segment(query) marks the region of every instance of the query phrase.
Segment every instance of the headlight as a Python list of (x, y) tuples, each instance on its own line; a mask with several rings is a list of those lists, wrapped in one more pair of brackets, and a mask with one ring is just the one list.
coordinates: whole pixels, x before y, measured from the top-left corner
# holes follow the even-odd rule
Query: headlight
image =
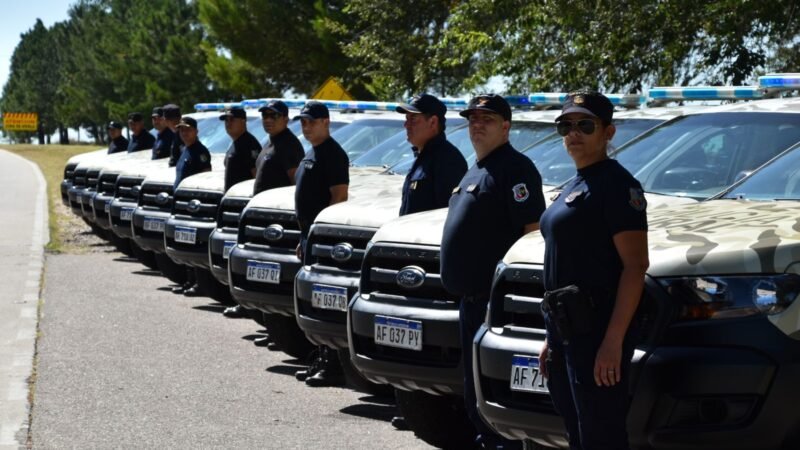
[(800, 294), (800, 276), (793, 274), (777, 274), (775, 275), (740, 276), (718, 276), (667, 278), (658, 280), (671, 296), (684, 305), (679, 317), (684, 320), (713, 319), (741, 317), (759, 314), (773, 315), (784, 311)]

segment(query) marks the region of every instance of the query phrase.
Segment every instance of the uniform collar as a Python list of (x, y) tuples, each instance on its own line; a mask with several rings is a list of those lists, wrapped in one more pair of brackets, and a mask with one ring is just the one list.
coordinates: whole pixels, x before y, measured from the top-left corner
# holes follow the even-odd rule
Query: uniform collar
[(427, 152), (423, 152), (417, 147), (412, 146), (412, 150), (416, 158), (421, 154), (427, 154), (431, 152), (431, 150), (442, 145), (442, 144), (446, 139), (445, 133), (440, 133), (433, 137), (423, 146), (423, 150), (427, 148)]
[(270, 142), (277, 142), (282, 140), (286, 138), (287, 137), (287, 133), (291, 134), (291, 129), (290, 131), (288, 127), (283, 130), (274, 136), (270, 135)]
[(324, 148), (330, 146), (334, 142), (333, 138), (330, 136), (323, 141), (323, 142), (316, 146), (313, 146), (314, 150)]
[(493, 150), (485, 157), (482, 160), (476, 161), (476, 166), (483, 167), (490, 163), (491, 161), (500, 157), (499, 155), (503, 154), (509, 151), (515, 151), (509, 142), (505, 142), (498, 147)]
[(583, 176), (589, 176), (596, 173), (603, 171), (607, 167), (616, 161), (610, 158), (606, 158), (590, 165), (577, 170), (578, 175)]

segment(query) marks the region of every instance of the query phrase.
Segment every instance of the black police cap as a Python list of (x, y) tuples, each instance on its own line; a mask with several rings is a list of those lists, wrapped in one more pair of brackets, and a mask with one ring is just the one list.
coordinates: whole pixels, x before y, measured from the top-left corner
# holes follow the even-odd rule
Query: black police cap
[(447, 109), (445, 105), (439, 99), (432, 95), (428, 94), (424, 94), (413, 97), (408, 104), (402, 104), (395, 109), (397, 112), (405, 114), (409, 113), (414, 114), (425, 114), (438, 116), (443, 118), (445, 116)]
[(137, 112), (133, 112), (128, 115), (128, 120), (131, 121), (135, 122), (139, 122), (143, 121), (143, 117), (141, 113)]
[(556, 122), (561, 120), (565, 115), (573, 113), (581, 113), (598, 118), (604, 123), (608, 124), (612, 122), (614, 107), (610, 100), (605, 96), (599, 92), (587, 90), (569, 93), (562, 107), (562, 112), (555, 120)]
[(505, 121), (510, 121), (512, 114), (510, 105), (502, 96), (494, 94), (482, 94), (471, 99), (466, 109), (460, 112), (460, 116), (467, 118), (475, 111), (483, 111), (500, 115)]
[(186, 127), (190, 127), (196, 129), (197, 129), (197, 122), (194, 118), (186, 116), (183, 116), (177, 126), (175, 127), (179, 128)]
[(283, 116), (288, 116), (288, 109), (287, 105), (283, 102), (279, 100), (274, 100), (261, 107), (258, 111), (262, 113), (270, 111), (277, 113)]
[(304, 106), (299, 115), (295, 116), (294, 120), (305, 118), (306, 119), (313, 119), (328, 118), (330, 117), (328, 108), (322, 103), (317, 101), (308, 101)]
[(244, 109), (240, 107), (232, 107), (225, 110), (223, 114), (218, 118), (223, 121), (230, 117), (246, 119), (246, 113)]
[(108, 124), (107, 129), (113, 129), (111, 128), (118, 129), (123, 129), (123, 125), (120, 122), (116, 121), (110, 121)]
[(154, 107), (152, 111), (151, 117), (163, 117), (164, 113), (163, 108), (161, 107)]
[(166, 119), (181, 119), (181, 114), (180, 107), (174, 104), (168, 104), (163, 107), (163, 117)]

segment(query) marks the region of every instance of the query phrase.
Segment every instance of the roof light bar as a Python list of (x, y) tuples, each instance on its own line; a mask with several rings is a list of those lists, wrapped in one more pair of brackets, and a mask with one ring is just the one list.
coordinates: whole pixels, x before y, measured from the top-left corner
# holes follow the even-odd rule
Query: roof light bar
[(800, 73), (774, 73), (759, 77), (758, 80), (759, 87), (763, 89), (796, 89), (800, 88)]
[(634, 108), (646, 103), (647, 99), (645, 96), (636, 94), (605, 94), (609, 99), (613, 105), (618, 106), (625, 107)]
[(763, 89), (757, 86), (741, 86), (737, 87), (723, 86), (693, 86), (691, 87), (655, 87), (650, 89), (648, 94), (651, 99), (658, 101), (703, 100), (723, 100), (746, 99), (756, 99), (764, 97)]
[(524, 95), (508, 95), (503, 98), (508, 102), (511, 107), (529, 107), (533, 105), (530, 100), (530, 96)]
[(227, 108), (237, 107), (241, 107), (243, 103), (237, 102), (233, 103), (199, 103), (194, 105), (195, 111), (199, 112), (212, 111), (219, 111), (223, 110)]
[(322, 103), (330, 109), (347, 110), (383, 111), (394, 111), (401, 104), (396, 102), (381, 102), (359, 101), (341, 101), (321, 100), (320, 102)]
[[(529, 95), (529, 104), (536, 106), (561, 106), (566, 100), (568, 93), (548, 93), (540, 92)], [(638, 94), (603, 94), (616, 106), (634, 108), (646, 103), (646, 97)]]

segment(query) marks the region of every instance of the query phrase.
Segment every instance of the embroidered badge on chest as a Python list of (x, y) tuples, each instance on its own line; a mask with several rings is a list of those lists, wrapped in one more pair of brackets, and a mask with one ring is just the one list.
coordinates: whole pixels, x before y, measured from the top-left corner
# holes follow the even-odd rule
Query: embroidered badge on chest
[(519, 183), (512, 188), (515, 202), (523, 202), (529, 198), (529, 191), (525, 183)]
[(629, 191), (630, 195), (629, 205), (637, 211), (642, 211), (646, 210), (647, 202), (642, 189), (631, 188)]

